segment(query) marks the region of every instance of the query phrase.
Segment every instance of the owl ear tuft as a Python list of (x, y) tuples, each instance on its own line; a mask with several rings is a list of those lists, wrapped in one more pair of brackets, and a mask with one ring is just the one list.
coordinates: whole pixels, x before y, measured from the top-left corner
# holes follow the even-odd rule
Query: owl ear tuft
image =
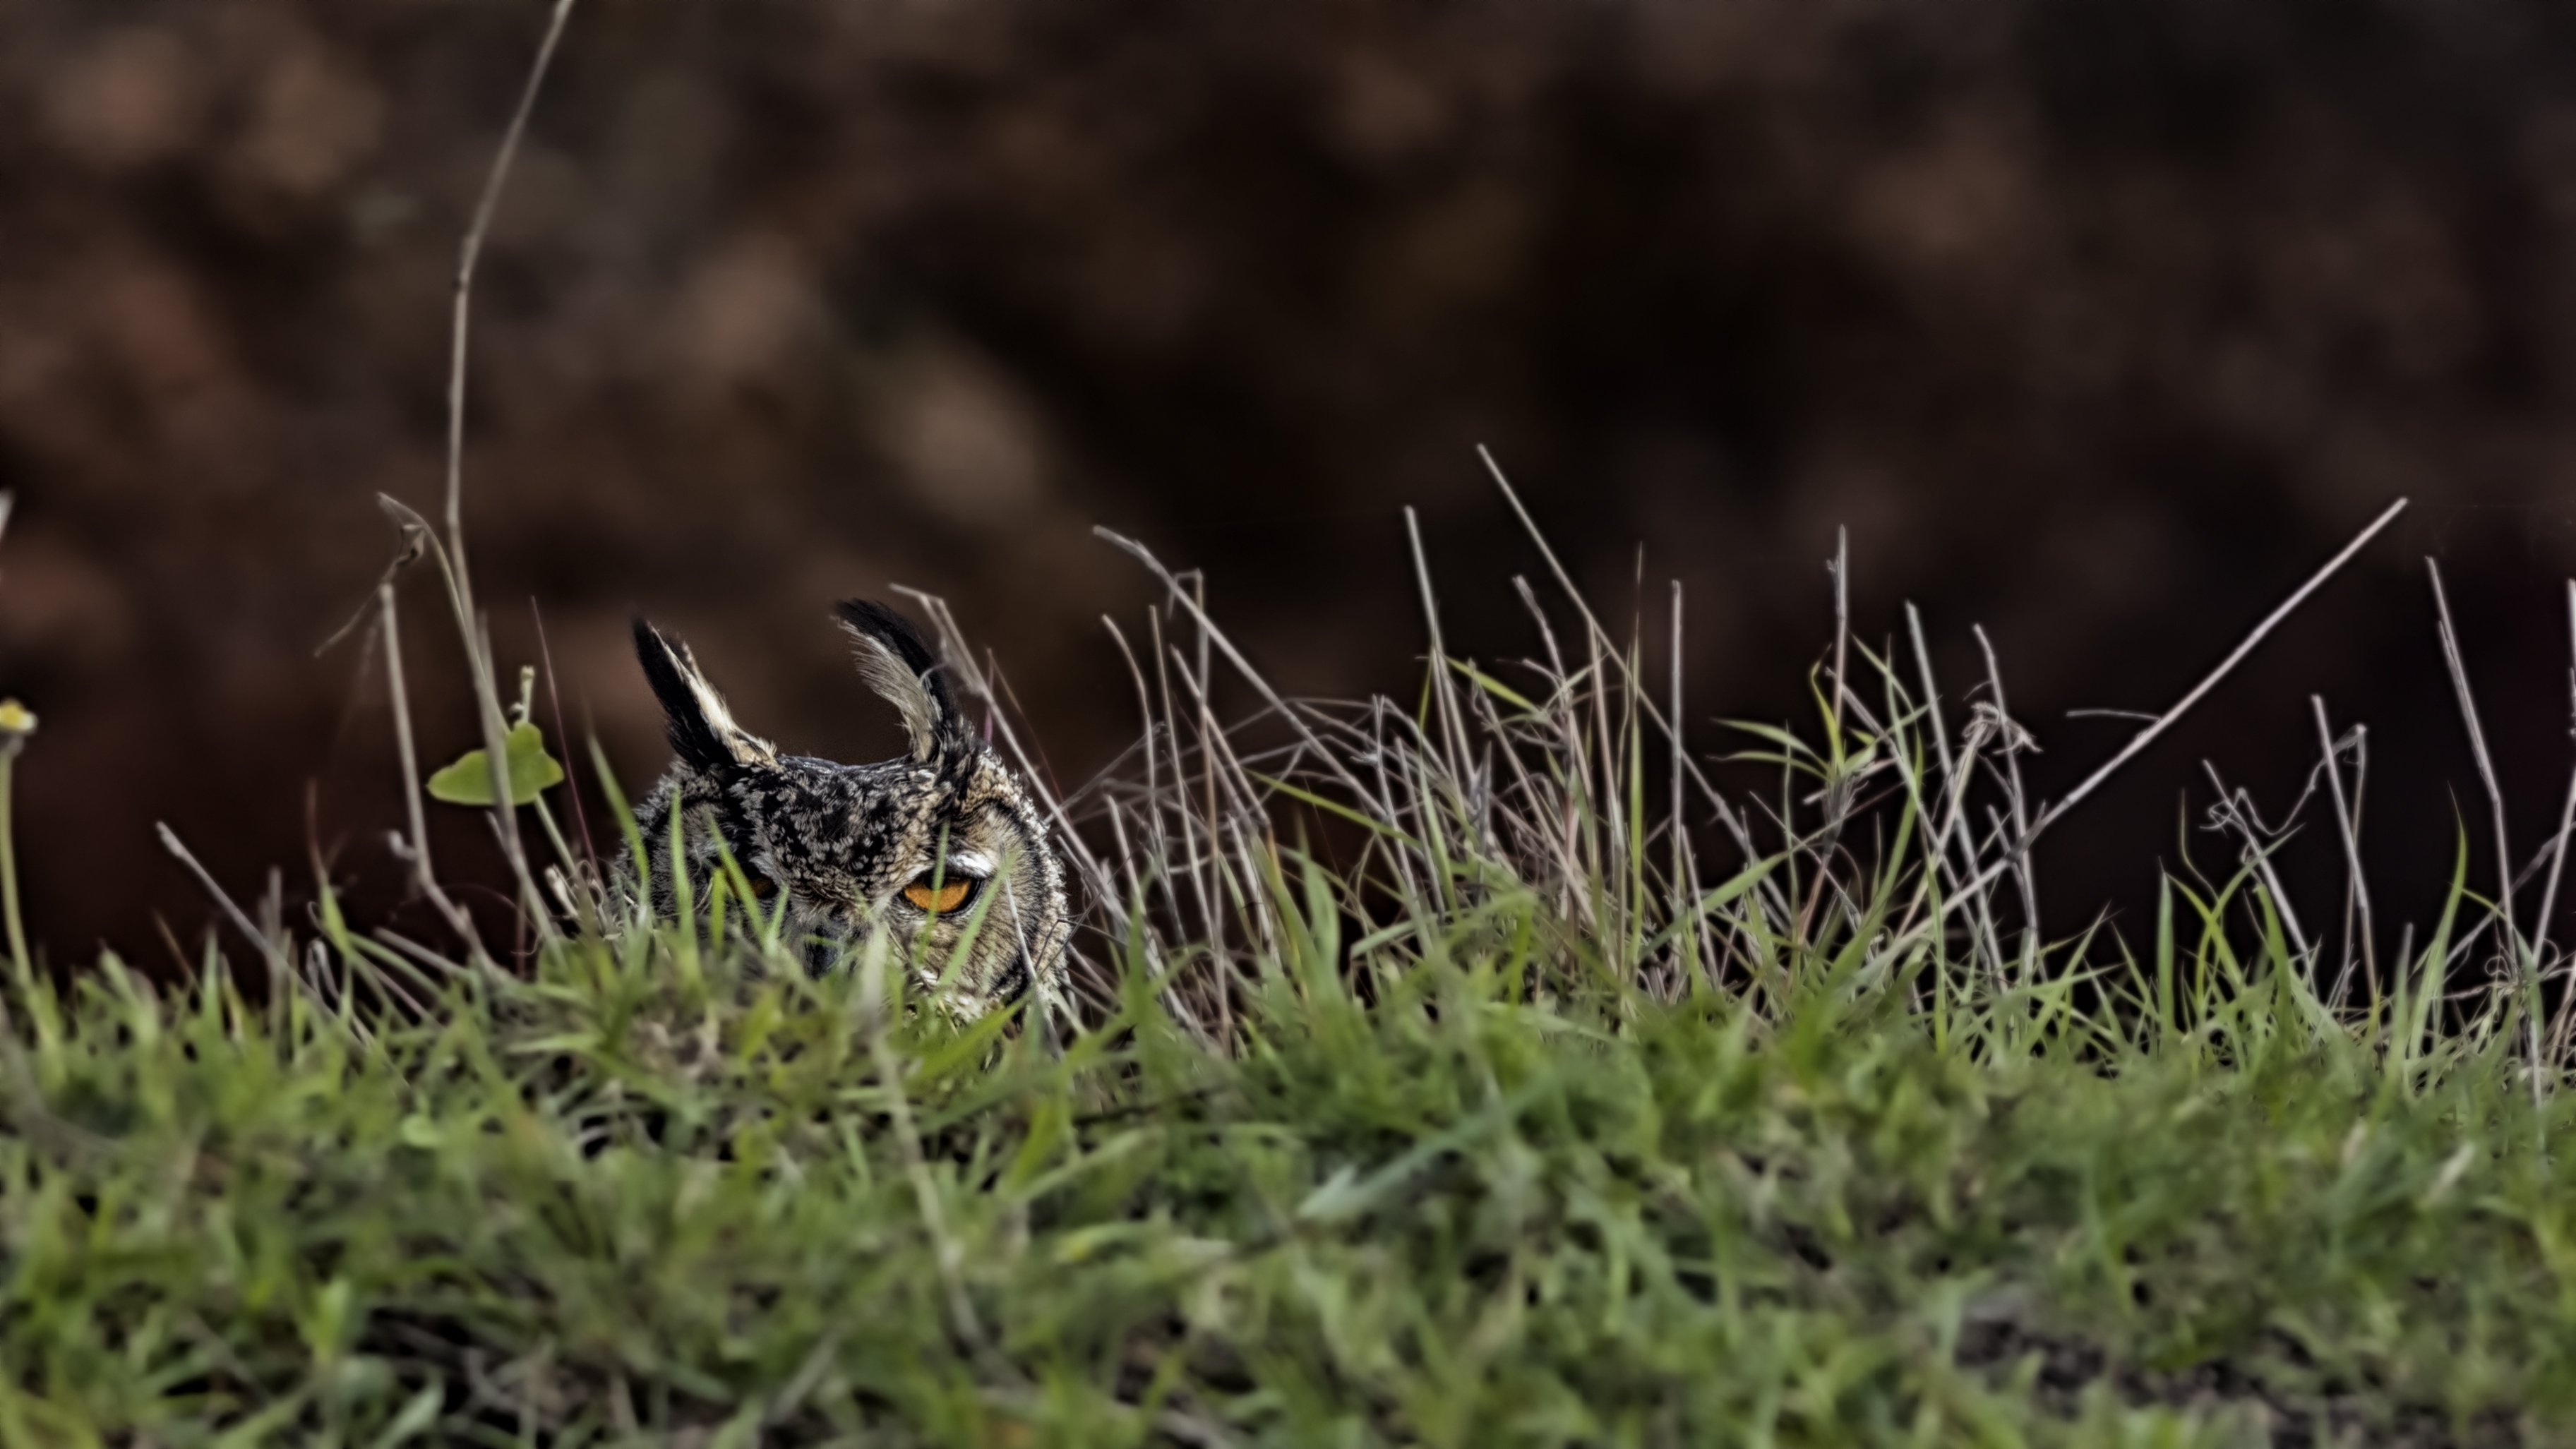
[(717, 771), (730, 767), (777, 764), (774, 747), (740, 728), (684, 643), (666, 636), (640, 616), (632, 623), (639, 662), (665, 714), (670, 744), (683, 763), (702, 771)]
[(836, 605), (835, 619), (854, 637), (857, 669), (870, 688), (893, 704), (902, 720), (914, 759), (925, 762), (942, 753), (972, 748), (973, 737), (950, 692), (939, 657), (914, 624), (902, 614), (874, 601), (851, 599)]

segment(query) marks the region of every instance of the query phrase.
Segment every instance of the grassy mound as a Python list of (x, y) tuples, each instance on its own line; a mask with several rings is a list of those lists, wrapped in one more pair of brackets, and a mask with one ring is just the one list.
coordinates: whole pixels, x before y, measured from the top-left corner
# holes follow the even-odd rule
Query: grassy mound
[[(2356, 866), (2337, 914), (2294, 911), (2271, 865), (2288, 834), (2221, 784), (2225, 866), (2170, 878), (2152, 943), (2046, 933), (2031, 872), (2037, 839), (2197, 702), (2394, 516), (2388, 510), (2181, 700), (2059, 800), (2028, 797), (2018, 761), (2030, 742), (1991, 670), (1954, 729), (1912, 617), (1910, 661), (1838, 624), (1812, 730), (1746, 727), (1777, 798), (1720, 789), (1683, 722), (1677, 587), (1664, 670), (1605, 630), (1531, 529), (1564, 600), (1528, 588), (1535, 658), (1492, 671), (1449, 655), (1426, 571), (1430, 672), (1413, 707), (1285, 700), (1225, 640), (1198, 586), (1120, 538), (1169, 590), (1129, 657), (1146, 730), (1128, 760), (1047, 811), (1087, 912), (1068, 991), (965, 1026), (920, 1007), (910, 947), (880, 937), (817, 977), (747, 891), (720, 890), (682, 923), (623, 916), (534, 715), (532, 670), (509, 709), (466, 569), (460, 492), (467, 300), (482, 236), (571, 1), (560, 0), (462, 253), (453, 338), (446, 529), (387, 499), (405, 539), (373, 613), (410, 798), (406, 855), (445, 932), (432, 944), (343, 921), (324, 869), (302, 927), (282, 896), (223, 914), (249, 950), (157, 987), (110, 959), (66, 979), (42, 971), (21, 931), (6, 804), (35, 722), (0, 703), (0, 1444), (534, 1444), (2530, 1444), (2576, 1442), (2576, 1225), (2562, 1152), (2576, 997), (2550, 936), (2576, 804), (2541, 857), (2513, 871), (2481, 743), (2501, 881), (2482, 901), (2463, 862), (2436, 923), (2379, 922)], [(482, 749), (433, 773), (413, 757), (394, 585), (416, 561), (438, 576), (470, 671)], [(487, 810), (510, 873), (521, 950), (486, 942), (431, 863), (423, 793)], [(2318, 708), (2331, 841), (2355, 863), (2366, 769)], [(1005, 700), (938, 600), (921, 597), (961, 691), (1018, 753)]]
[(2260, 964), (2195, 1030), (2013, 1035), (2002, 1016), (1942, 1039), (1898, 991), (1824, 973), (1769, 1015), (1707, 990), (1666, 1003), (1602, 982), (1527, 1001), (1552, 927), (1525, 909), (1391, 950), (1357, 1001), (1335, 968), (1330, 915), (1246, 989), (1239, 1050), (1214, 1052), (1143, 990), (1059, 1052), (995, 1019), (964, 1030), (903, 1013), (880, 966), (825, 980), (738, 979), (748, 948), (689, 964), (668, 933), (563, 947), (527, 981), (456, 977), (422, 1021), (365, 1023), (296, 991), (254, 1008), (219, 970), (184, 994), (158, 995), (111, 966), (66, 997), (20, 991), (0, 1161), (0, 1436), (12, 1443), (403, 1442), (2239, 1444), (2553, 1442), (2576, 1426), (2576, 1193), (2542, 1144), (2565, 1126), (2563, 1098), (2535, 1110), (2503, 1052), (2408, 1076), (2310, 1029), (2295, 979)]
[[(2576, 820), (2574, 789), (2549, 849), (2517, 871), (2459, 651), (2449, 654), (2496, 830), (2490, 899), (2471, 895), (2466, 850), (2438, 922), (2379, 922), (2356, 868), (2338, 912), (2295, 912), (2270, 864), (2288, 834), (2221, 785), (2228, 865), (2171, 879), (2151, 944), (2046, 934), (2031, 873), (2037, 838), (2198, 701), (2397, 512), (2393, 507), (2166, 713), (2059, 800), (2029, 799), (1997, 676), (1952, 729), (1915, 619), (1910, 666), (1839, 625), (1811, 731), (1750, 729), (1779, 795), (1751, 802), (1717, 788), (1682, 723), (1678, 590), (1662, 676), (1574, 597), (1529, 602), (1536, 659), (1494, 672), (1448, 655), (1430, 578), (1420, 580), (1433, 666), (1415, 707), (1286, 701), (1203, 612), (1204, 591), (1120, 538), (1170, 591), (1130, 658), (1147, 729), (1129, 761), (1049, 812), (1089, 911), (1072, 991), (965, 1027), (918, 1009), (889, 940), (814, 978), (745, 893), (677, 924), (623, 918), (583, 835), (547, 804), (561, 777), (522, 687), (511, 711), (466, 570), (461, 500), (468, 301), (483, 238), (573, 0), (558, 0), (460, 256), (452, 336), (445, 528), (388, 499), (405, 539), (373, 614), (411, 799), (407, 853), (447, 940), (354, 930), (320, 874), (310, 929), (222, 903), (249, 951), (157, 988), (110, 959), (63, 982), (40, 969), (21, 930), (6, 804), (34, 719), (0, 702), (0, 1444), (531, 1444), (2538, 1444), (2576, 1442), (2576, 1219), (2563, 1152), (2576, 994), (2549, 934)], [(431, 774), (412, 755), (394, 584), (417, 561), (439, 577), (471, 674), (482, 751)], [(483, 802), (509, 865), (525, 951), (487, 944), (431, 864), (422, 782), (444, 802)], [(2362, 763), (2318, 708), (2331, 841), (2357, 862)], [(958, 681), (1016, 751), (1003, 699), (936, 600), (924, 599)], [(1260, 711), (1220, 728), (1219, 669)]]
[[(441, 798), (487, 807), (516, 878), (525, 951), (495, 954), (431, 871), (415, 798), (417, 885), (453, 929), (444, 947), (343, 921), (324, 872), (302, 931), (281, 900), (225, 913), (250, 951), (157, 987), (110, 959), (62, 984), (34, 967), (8, 906), (11, 969), (0, 983), (0, 1441), (15, 1444), (481, 1443), (2542, 1445), (2576, 1438), (2576, 1205), (2562, 1143), (2571, 1012), (2547, 939), (2565, 834), (2489, 902), (2471, 893), (2466, 844), (2441, 917), (2389, 930), (2352, 877), (2339, 926), (2284, 899), (2271, 862), (2286, 836), (2231, 792), (2210, 823), (2236, 850), (2224, 874), (2170, 876), (2151, 941), (2045, 935), (2030, 884), (2032, 841), (2173, 718), (2171, 711), (2055, 804), (2022, 793), (2023, 729), (1985, 697), (1952, 729), (1914, 624), (1911, 672), (1843, 632), (1818, 677), (1815, 728), (1747, 727), (1777, 800), (1730, 798), (1649, 691), (1639, 649), (1530, 596), (1541, 656), (1498, 675), (1440, 650), (1416, 706), (1292, 703), (1269, 690), (1179, 581), (1135, 548), (1172, 590), (1134, 684), (1148, 721), (1135, 756), (1051, 812), (1088, 910), (1071, 991), (966, 1025), (922, 1007), (907, 944), (876, 937), (818, 976), (734, 877), (685, 924), (637, 918), (547, 800), (560, 779), (522, 694), (505, 712), (491, 661), (472, 649), (488, 751), (428, 777)], [(2330, 843), (2358, 830), (2360, 772), (2326, 739)], [(1008, 718), (944, 609), (925, 599), (967, 694)], [(1211, 701), (1221, 660), (1263, 707), (1222, 729)], [(0, 809), (30, 734), (15, 726), (0, 750)], [(616, 831), (639, 834), (602, 768)]]

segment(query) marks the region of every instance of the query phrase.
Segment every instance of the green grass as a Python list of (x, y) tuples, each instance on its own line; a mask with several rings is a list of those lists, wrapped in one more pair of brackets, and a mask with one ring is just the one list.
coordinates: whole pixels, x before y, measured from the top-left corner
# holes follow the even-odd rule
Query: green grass
[[(1739, 730), (1779, 789), (1755, 801), (1719, 789), (1649, 692), (1640, 649), (1533, 604), (1537, 659), (1493, 669), (1438, 659), (1413, 707), (1288, 703), (1251, 673), (1177, 580), (1172, 593), (1133, 680), (1150, 718), (1137, 752), (1057, 812), (1088, 925), (1072, 989), (1035, 1009), (960, 1025), (906, 997), (903, 943), (875, 940), (820, 978), (719, 888), (686, 926), (629, 918), (544, 798), (493, 807), (531, 916), (519, 960), (476, 941), (429, 869), (417, 883), (457, 932), (434, 946), (346, 922), (322, 873), (306, 930), (280, 900), (224, 915), (251, 950), (157, 986), (112, 959), (57, 979), (15, 947), (0, 992), (0, 1444), (1034, 1444), (2471, 1445), (2576, 1442), (2576, 1168), (2566, 1164), (2565, 1014), (2545, 1022), (2535, 963), (2557, 958), (2475, 891), (2465, 842), (2440, 917), (2417, 924), (2296, 910), (2274, 890), (2278, 834), (2240, 811), (2169, 879), (2152, 929), (2051, 938), (2032, 913), (2030, 826), (2063, 814), (2022, 794), (2019, 727), (1982, 708), (1948, 725), (1915, 625), (1911, 667), (1842, 633), (1817, 681), (1814, 725)], [(531, 686), (505, 717), (491, 661), (470, 648), (487, 744), (529, 728)], [(1222, 659), (1265, 708), (1230, 730), (1203, 704)], [(42, 768), (41, 740), (18, 733), (0, 766)], [(959, 687), (989, 705), (1000, 691), (965, 665)], [(617, 836), (639, 838), (603, 766)]]
[(0, 1434), (10, 1443), (619, 1442), (706, 1430), (719, 1442), (2141, 1444), (2349, 1443), (2550, 1441), (2576, 1425), (2575, 1170), (2540, 1150), (2568, 1119), (2560, 1098), (2536, 1112), (2503, 1058), (2460, 1060), (2411, 1091), (2363, 1059), (2251, 1012), (2201, 1037), (2075, 1051), (2072, 1038), (2002, 1057), (1941, 1045), (1889, 992), (1819, 986), (1766, 1019), (1713, 992), (1666, 1005), (1609, 987), (1521, 1001), (1528, 922), (1455, 932), (1426, 959), (1385, 966), (1364, 1005), (1323, 972), (1277, 972), (1250, 988), (1241, 1050), (1214, 1053), (1137, 991), (1121, 1019), (1065, 1048), (875, 1010), (867, 971), (824, 981), (683, 979), (666, 937), (566, 948), (524, 982), (457, 983), (426, 1022), (358, 1031), (298, 993), (252, 1008), (220, 972), (167, 997), (110, 967), (63, 996), (24, 995), (0, 1180)]

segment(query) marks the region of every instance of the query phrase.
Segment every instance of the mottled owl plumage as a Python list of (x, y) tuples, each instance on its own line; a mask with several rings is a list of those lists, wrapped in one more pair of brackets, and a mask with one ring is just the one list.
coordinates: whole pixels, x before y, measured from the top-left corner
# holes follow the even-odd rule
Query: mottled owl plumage
[[(639, 618), (634, 628), (638, 659), (665, 713), (676, 763), (638, 808), (654, 909), (667, 917), (677, 910), (675, 871), (685, 871), (693, 900), (704, 901), (727, 849), (769, 904), (786, 895), (785, 933), (814, 969), (823, 969), (880, 926), (906, 955), (912, 974), (954, 1013), (969, 1017), (1062, 982), (1069, 924), (1062, 869), (1046, 838), (1044, 818), (1014, 771), (979, 737), (957, 707), (936, 654), (908, 620), (882, 605), (853, 599), (836, 607), (837, 620), (853, 636), (860, 675), (901, 716), (910, 749), (904, 758), (859, 766), (786, 754), (740, 727), (685, 645)], [(679, 859), (673, 859), (669, 825), (675, 801), (682, 817)], [(972, 933), (961, 966), (949, 973), (960, 941)], [(630, 861), (618, 878), (637, 878)]]

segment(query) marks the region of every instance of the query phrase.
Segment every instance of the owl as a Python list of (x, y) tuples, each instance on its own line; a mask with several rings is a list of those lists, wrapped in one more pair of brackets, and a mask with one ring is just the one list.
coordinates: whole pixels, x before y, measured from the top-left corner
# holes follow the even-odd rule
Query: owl
[[(851, 636), (862, 681), (895, 707), (910, 746), (906, 756), (878, 763), (850, 764), (784, 754), (738, 725), (686, 645), (638, 617), (633, 631), (641, 667), (666, 717), (675, 763), (639, 806), (645, 870), (622, 861), (621, 882), (649, 879), (654, 909), (667, 918), (677, 911), (679, 873), (685, 872), (692, 901), (705, 902), (728, 849), (766, 912), (785, 897), (783, 934), (812, 970), (827, 970), (875, 931), (884, 930), (910, 973), (950, 1014), (967, 1019), (1062, 985), (1070, 926), (1063, 873), (1030, 790), (962, 716), (937, 655), (910, 621), (882, 604), (852, 599), (836, 606), (837, 621)], [(676, 859), (671, 836), (674, 804), (681, 816)]]

